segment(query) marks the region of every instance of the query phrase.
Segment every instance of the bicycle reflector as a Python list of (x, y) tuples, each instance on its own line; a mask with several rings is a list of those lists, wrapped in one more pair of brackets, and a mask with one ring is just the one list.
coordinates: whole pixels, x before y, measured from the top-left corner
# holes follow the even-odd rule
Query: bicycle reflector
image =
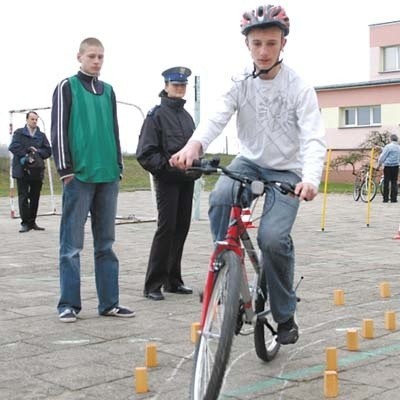
[(251, 190), (253, 194), (259, 196), (263, 194), (264, 193), (264, 189), (265, 187), (263, 182), (255, 180), (251, 184)]

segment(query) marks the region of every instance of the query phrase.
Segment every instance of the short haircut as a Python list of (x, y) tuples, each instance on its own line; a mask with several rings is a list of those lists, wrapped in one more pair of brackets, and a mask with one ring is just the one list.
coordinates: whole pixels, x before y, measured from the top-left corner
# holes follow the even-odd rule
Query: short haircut
[(32, 114), (30, 113), (37, 115), (35, 116), (39, 117), (37, 113), (34, 111), (28, 111), (26, 115), (26, 119), (28, 119), (30, 114)]
[(79, 47), (79, 54), (81, 54), (85, 52), (87, 47), (91, 46), (95, 46), (100, 47), (104, 49), (104, 47), (102, 43), (99, 39), (93, 37), (89, 37), (89, 38), (84, 39), (81, 43)]
[(398, 136), (396, 134), (392, 134), (391, 136), (390, 134), (390, 140), (393, 141), (398, 141)]

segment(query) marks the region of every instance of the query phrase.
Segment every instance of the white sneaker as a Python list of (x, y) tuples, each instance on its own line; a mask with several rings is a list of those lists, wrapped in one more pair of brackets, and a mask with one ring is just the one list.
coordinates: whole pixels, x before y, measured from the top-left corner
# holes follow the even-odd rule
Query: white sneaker
[(102, 315), (106, 316), (110, 316), (128, 318), (133, 317), (135, 316), (135, 312), (125, 307), (121, 306), (117, 306), (103, 314)]
[(59, 320), (66, 323), (75, 322), (77, 318), (76, 313), (73, 309), (67, 308), (66, 308), (63, 312), (59, 314)]

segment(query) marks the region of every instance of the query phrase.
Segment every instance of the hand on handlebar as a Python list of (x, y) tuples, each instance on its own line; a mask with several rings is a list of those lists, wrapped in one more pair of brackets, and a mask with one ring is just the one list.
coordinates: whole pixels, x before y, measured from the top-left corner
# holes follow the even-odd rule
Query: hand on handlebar
[(305, 182), (300, 182), (296, 185), (295, 189), (295, 193), (299, 198), (301, 200), (310, 201), (314, 199), (318, 193), (317, 189), (313, 184)]
[(200, 142), (194, 140), (188, 142), (181, 150), (171, 156), (169, 163), (172, 167), (176, 167), (182, 169), (186, 169), (192, 166), (193, 160), (199, 159), (202, 153), (202, 146)]

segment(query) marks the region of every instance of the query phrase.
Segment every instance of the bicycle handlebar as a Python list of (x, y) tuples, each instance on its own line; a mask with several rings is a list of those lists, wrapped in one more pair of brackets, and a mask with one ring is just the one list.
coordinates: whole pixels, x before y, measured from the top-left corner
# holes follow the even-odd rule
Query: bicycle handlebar
[[(239, 172), (233, 171), (220, 165), (220, 158), (216, 157), (209, 159), (193, 160), (192, 165), (188, 170), (199, 171), (207, 175), (218, 173), (222, 173), (227, 176), (245, 185), (250, 185), (254, 194), (263, 195), (266, 186), (273, 186), (283, 194), (290, 194), (296, 196), (295, 191), (295, 186), (288, 182), (273, 181), (256, 179), (246, 176)], [(260, 187), (260, 183), (263, 185), (261, 191)]]
[(200, 171), (207, 174), (208, 173), (214, 173), (218, 172), (218, 168), (220, 163), (220, 161), (219, 157), (214, 157), (211, 159), (197, 159), (193, 160), (192, 165), (189, 169)]

